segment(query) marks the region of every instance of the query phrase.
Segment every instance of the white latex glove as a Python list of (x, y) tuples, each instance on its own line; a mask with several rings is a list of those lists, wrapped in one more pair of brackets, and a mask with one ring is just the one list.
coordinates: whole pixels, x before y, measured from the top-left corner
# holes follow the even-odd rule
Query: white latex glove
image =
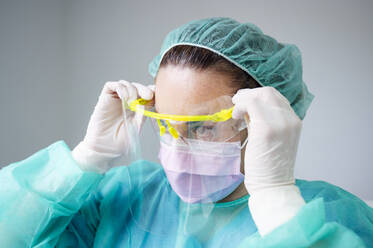
[(232, 101), (235, 105), (232, 115), (233, 118), (243, 118), (248, 115), (248, 141), (245, 150), (245, 180), (244, 182), (247, 190), (250, 195), (249, 202), (249, 206), (253, 219), (257, 226), (259, 232), (262, 236), (268, 233), (280, 225), (291, 219), (305, 203), (300, 193), (299, 189), (295, 186), (294, 171), (294, 167), (299, 139), (301, 130), (302, 122), (291, 107), (287, 99), (273, 87), (259, 87), (259, 88), (239, 90), (233, 98)]
[(128, 135), (124, 123), (124, 119), (132, 123), (136, 128), (139, 133), (144, 120), (143, 115), (137, 115), (133, 112), (127, 109), (123, 114), (122, 99), (128, 103), (140, 97), (147, 100), (151, 100), (154, 95), (154, 86), (147, 86), (137, 83), (132, 83), (122, 80), (115, 82), (107, 82), (104, 86), (92, 115), (91, 115), (86, 134), (84, 140), (80, 142), (72, 152), (72, 156), (83, 170), (103, 173), (110, 169), (110, 161), (120, 156), (128, 151), (130, 145), (128, 141)]

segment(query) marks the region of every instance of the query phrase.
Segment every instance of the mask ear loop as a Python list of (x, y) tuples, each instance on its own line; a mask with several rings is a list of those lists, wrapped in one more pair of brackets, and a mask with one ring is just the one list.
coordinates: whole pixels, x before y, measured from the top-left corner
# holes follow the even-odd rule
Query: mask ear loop
[(243, 149), (247, 143), (248, 141), (248, 135), (247, 137), (243, 143), (241, 144), (240, 149)]
[(245, 148), (243, 147), (247, 144), (249, 137), (249, 128), (250, 120), (247, 114), (246, 115), (245, 113), (244, 118), (247, 128), (247, 137), (240, 147), (240, 149)]

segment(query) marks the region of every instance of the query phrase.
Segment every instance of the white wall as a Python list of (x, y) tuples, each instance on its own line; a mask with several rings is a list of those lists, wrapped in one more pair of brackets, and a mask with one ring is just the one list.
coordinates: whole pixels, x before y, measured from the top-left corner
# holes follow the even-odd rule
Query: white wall
[[(244, 22), (253, 22), (265, 32), (283, 42), (297, 44), (303, 54), (304, 78), (310, 90), (316, 97), (306, 116), (297, 159), (296, 177), (312, 180), (323, 180), (336, 184), (365, 199), (373, 200), (372, 182), (373, 168), (370, 155), (372, 151), (373, 101), (371, 72), (373, 52), (372, 15), (373, 1), (343, 1), (335, 0), (299, 1), (295, 0), (277, 1), (226, 1), (222, 0), (208, 1), (158, 1), (158, 5), (148, 6), (155, 1), (43, 0), (0, 0), (0, 164), (5, 165), (22, 159), (38, 150), (59, 139), (63, 139), (73, 148), (84, 135), (85, 129), (101, 88), (105, 81), (123, 79), (148, 83), (153, 82), (147, 71), (148, 63), (159, 51), (162, 40), (168, 31), (191, 20), (213, 16), (229, 16)], [(157, 142), (148, 127), (145, 131), (144, 155), (149, 159), (156, 159)]]

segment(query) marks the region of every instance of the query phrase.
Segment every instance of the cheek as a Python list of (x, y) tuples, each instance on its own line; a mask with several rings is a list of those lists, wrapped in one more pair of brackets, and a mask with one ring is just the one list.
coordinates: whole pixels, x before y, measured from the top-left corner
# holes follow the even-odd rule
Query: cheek
[(247, 131), (246, 129), (239, 132), (238, 131), (235, 127), (229, 126), (226, 127), (220, 130), (219, 134), (221, 135), (219, 136), (224, 138), (224, 141), (233, 142), (241, 141), (241, 145), (246, 139), (247, 135)]

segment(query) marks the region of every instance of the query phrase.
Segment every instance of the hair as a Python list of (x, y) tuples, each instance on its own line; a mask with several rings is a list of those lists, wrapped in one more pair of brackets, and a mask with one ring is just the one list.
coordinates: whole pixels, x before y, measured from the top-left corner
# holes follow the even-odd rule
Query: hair
[(207, 49), (195, 46), (187, 45), (178, 45), (171, 48), (163, 57), (159, 67), (164, 67), (168, 65), (186, 66), (200, 71), (207, 70), (213, 70), (217, 72), (228, 76), (231, 80), (231, 85), (235, 91), (240, 89), (247, 88), (251, 88), (262, 87), (259, 83), (246, 72), (226, 59), (222, 56)]

